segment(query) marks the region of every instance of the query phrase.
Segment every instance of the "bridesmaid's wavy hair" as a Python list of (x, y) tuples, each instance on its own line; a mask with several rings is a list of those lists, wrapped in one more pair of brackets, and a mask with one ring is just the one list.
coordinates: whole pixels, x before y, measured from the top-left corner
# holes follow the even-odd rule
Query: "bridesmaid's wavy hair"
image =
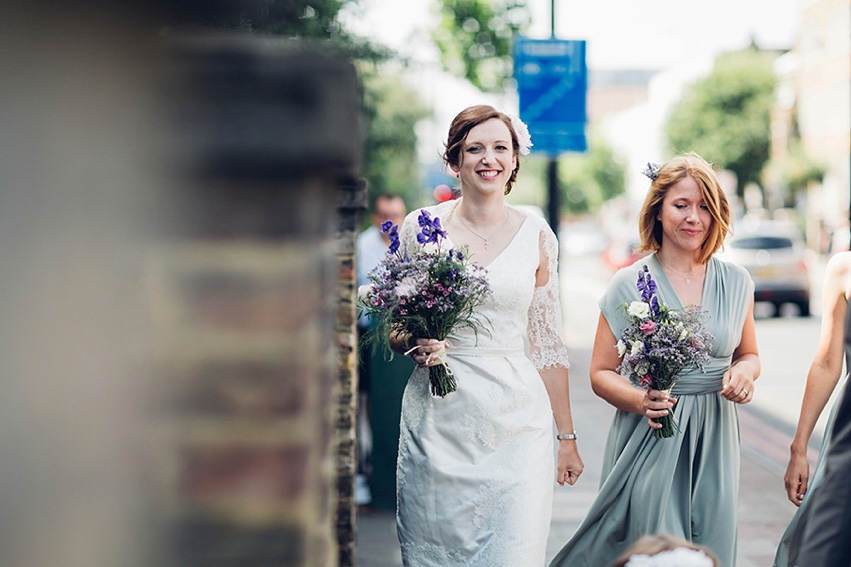
[[(470, 130), (481, 123), (494, 118), (501, 120), (506, 126), (510, 133), (515, 158), (519, 157), (519, 143), (517, 134), (512, 124), (509, 116), (488, 105), (476, 105), (463, 110), (455, 117), (451, 123), (443, 156), (444, 162), (448, 165), (460, 167), (462, 145)], [(506, 184), (505, 195), (509, 194), (516, 179), (520, 166), (520, 159), (515, 159), (515, 168)]]
[(641, 251), (654, 251), (660, 249), (662, 242), (663, 228), (661, 223), (657, 218), (665, 196), (672, 186), (686, 177), (692, 178), (700, 188), (703, 199), (712, 218), (712, 222), (707, 237), (702, 246), (702, 252), (698, 262), (706, 263), (712, 255), (720, 249), (727, 235), (731, 230), (731, 215), (729, 203), (716, 173), (704, 159), (695, 153), (689, 153), (674, 157), (661, 166), (656, 179), (652, 181), (639, 216), (639, 226), (641, 242)]

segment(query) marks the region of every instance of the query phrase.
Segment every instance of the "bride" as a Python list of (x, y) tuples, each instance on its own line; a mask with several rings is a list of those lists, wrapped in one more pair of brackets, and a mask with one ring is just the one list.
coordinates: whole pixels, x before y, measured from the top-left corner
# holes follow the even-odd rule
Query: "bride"
[[(476, 335), (465, 328), (446, 341), (398, 336), (392, 337), (393, 349), (400, 353), (410, 352), (417, 367), (408, 382), (403, 401), (397, 476), (397, 528), (405, 566), (435, 566), (540, 567), (544, 562), (552, 506), (553, 468), (558, 484), (574, 484), (583, 470), (570, 410), (567, 353), (562, 341), (557, 259), (557, 239), (545, 221), (504, 203), (519, 170), (518, 154), (527, 154), (530, 143), (525, 125), (488, 106), (474, 106), (461, 111), (451, 123), (443, 159), (460, 179), (462, 198), (426, 208), (434, 216), (439, 217), (453, 248), (467, 247), (471, 260), (487, 268), (492, 295), (477, 311), (487, 327)], [(428, 370), (444, 352), (457, 380), (457, 390), (441, 398), (430, 396)], [(416, 246), (418, 210), (411, 212), (401, 228), (402, 247)], [(553, 459), (555, 442), (558, 446), (557, 463)], [(553, 417), (557, 430), (554, 440)]]

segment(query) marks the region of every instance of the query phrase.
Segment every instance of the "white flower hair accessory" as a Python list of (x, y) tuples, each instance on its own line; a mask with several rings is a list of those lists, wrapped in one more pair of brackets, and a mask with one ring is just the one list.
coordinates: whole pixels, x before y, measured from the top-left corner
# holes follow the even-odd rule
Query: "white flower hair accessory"
[(649, 178), (654, 182), (658, 177), (661, 167), (657, 164), (651, 162), (647, 162), (647, 166), (641, 173)]
[(684, 547), (680, 547), (670, 551), (664, 551), (652, 556), (640, 554), (632, 555), (624, 567), (714, 567), (714, 561), (702, 551)]
[(517, 136), (519, 147), (518, 153), (524, 156), (530, 154), (532, 143), (530, 134), (527, 125), (523, 122), (518, 117), (511, 115), (510, 118), (512, 126)]

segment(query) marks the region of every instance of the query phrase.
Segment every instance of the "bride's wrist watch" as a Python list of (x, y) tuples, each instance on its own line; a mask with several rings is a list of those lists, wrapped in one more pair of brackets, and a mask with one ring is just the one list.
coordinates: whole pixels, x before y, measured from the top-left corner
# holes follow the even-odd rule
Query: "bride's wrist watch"
[(562, 440), (575, 440), (577, 439), (577, 435), (575, 431), (573, 433), (565, 434), (557, 434), (556, 436), (557, 440), (561, 441)]

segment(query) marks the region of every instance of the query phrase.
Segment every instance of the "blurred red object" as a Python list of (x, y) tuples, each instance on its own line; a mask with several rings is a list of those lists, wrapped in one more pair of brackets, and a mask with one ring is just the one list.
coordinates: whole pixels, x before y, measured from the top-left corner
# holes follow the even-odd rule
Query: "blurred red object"
[(638, 238), (632, 238), (614, 237), (603, 253), (603, 257), (604, 261), (611, 271), (615, 272), (620, 269), (628, 266), (640, 259), (649, 254), (649, 252), (637, 252), (640, 245)]
[(434, 197), (438, 202), (450, 201), (453, 197), (452, 189), (446, 184), (441, 184), (436, 186), (433, 193)]

